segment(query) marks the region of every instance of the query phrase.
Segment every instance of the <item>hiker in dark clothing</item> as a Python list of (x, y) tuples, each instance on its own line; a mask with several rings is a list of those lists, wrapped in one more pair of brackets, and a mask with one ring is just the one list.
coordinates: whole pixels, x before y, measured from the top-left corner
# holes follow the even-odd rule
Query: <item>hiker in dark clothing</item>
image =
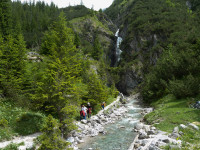
[(104, 109), (106, 104), (104, 103), (106, 102), (102, 102), (101, 105), (102, 109)]
[(91, 117), (92, 109), (92, 108), (89, 102), (88, 101), (87, 108), (87, 113), (89, 119)]

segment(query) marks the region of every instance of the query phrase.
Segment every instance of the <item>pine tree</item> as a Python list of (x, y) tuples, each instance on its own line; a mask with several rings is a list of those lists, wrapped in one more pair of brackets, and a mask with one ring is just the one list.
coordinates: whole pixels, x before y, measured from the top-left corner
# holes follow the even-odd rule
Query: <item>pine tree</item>
[(40, 138), (41, 146), (40, 145), (39, 150), (62, 150), (66, 149), (67, 144), (68, 143), (64, 141), (61, 137), (61, 133), (60, 128), (59, 130), (60, 125), (56, 119), (55, 119), (50, 115), (49, 115), (46, 120), (46, 123), (42, 130), (43, 134), (38, 138)]
[(0, 66), (1, 64), (0, 73), (0, 88), (2, 92), (3, 95), (16, 99), (18, 94), (21, 92), (23, 81), (23, 77), (25, 70), (25, 54), (26, 52), (25, 43), (22, 35), (18, 35), (18, 36), (14, 38), (14, 37), (10, 35), (8, 35), (5, 41), (1, 36), (0, 44), (1, 46), (0, 47), (2, 54), (0, 57)]
[(103, 49), (101, 47), (98, 37), (95, 37), (94, 44), (93, 43), (93, 48), (92, 57), (96, 60), (100, 60), (101, 56), (102, 58), (103, 53)]
[[(79, 50), (77, 50), (74, 44), (74, 34), (72, 30), (66, 26), (67, 24), (63, 13), (61, 13), (57, 22), (54, 23), (50, 30), (46, 32), (44, 38), (42, 46), (42, 53), (48, 55), (49, 59), (47, 63), (47, 67), (44, 73), (43, 78), (40, 82), (37, 83), (37, 88), (35, 89), (36, 93), (32, 95), (35, 103), (37, 107), (43, 109), (48, 112), (53, 114), (58, 117), (60, 121), (63, 125), (62, 132), (64, 132), (64, 125), (72, 123), (71, 119), (74, 113), (69, 113), (67, 106), (71, 106), (71, 108), (75, 105), (80, 102), (80, 100), (76, 89), (76, 85), (80, 82), (80, 74), (82, 70), (81, 66), (82, 61)], [(66, 131), (68, 132), (71, 128), (67, 127)]]
[(1, 32), (4, 37), (10, 34), (11, 32), (11, 25), (12, 27), (11, 20), (11, 0), (1, 0), (0, 3), (0, 34)]
[(105, 101), (108, 99), (108, 92), (106, 87), (98, 77), (95, 73), (96, 72), (92, 72), (92, 74), (91, 72), (89, 76), (88, 87), (88, 98), (92, 105), (95, 105)]

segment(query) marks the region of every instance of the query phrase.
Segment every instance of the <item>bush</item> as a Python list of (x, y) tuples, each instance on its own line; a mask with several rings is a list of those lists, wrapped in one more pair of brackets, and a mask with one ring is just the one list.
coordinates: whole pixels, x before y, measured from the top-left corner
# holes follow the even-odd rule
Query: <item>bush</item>
[(8, 121), (4, 118), (0, 120), (0, 126), (3, 127), (7, 127), (8, 125)]
[(15, 131), (20, 134), (23, 135), (34, 134), (32, 133), (38, 132), (40, 131), (43, 125), (44, 121), (44, 115), (40, 114), (41, 113), (25, 112), (27, 113), (23, 113), (17, 118), (16, 119)]
[(170, 92), (178, 98), (182, 98), (190, 96), (196, 96), (194, 95), (198, 94), (199, 90), (199, 83), (200, 83), (198, 78), (193, 77), (195, 76), (189, 75), (185, 77), (181, 80), (173, 79), (175, 80), (170, 80), (168, 88)]
[(39, 150), (64, 150), (66, 148), (67, 144), (68, 143), (61, 138), (61, 133), (60, 128), (59, 130), (60, 125), (56, 119), (55, 119), (50, 115), (49, 115), (46, 120), (45, 122), (46, 122), (42, 130), (43, 134), (39, 137), (41, 139), (39, 139), (41, 143), (41, 147), (40, 145)]

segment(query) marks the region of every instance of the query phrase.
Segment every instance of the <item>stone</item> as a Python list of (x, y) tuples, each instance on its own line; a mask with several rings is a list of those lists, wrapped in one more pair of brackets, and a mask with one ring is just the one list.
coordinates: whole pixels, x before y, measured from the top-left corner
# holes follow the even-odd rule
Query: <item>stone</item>
[(145, 146), (149, 141), (147, 139), (143, 139), (145, 140), (142, 140), (142, 146)]
[(95, 121), (98, 123), (101, 124), (101, 120), (99, 119)]
[(181, 136), (177, 133), (173, 133), (169, 136), (173, 139), (176, 139), (180, 137)]
[(161, 149), (154, 145), (150, 145), (149, 148), (149, 150), (161, 150)]
[(145, 108), (144, 111), (146, 113), (148, 113), (153, 112), (153, 108)]
[(192, 123), (191, 123), (187, 126), (189, 126), (196, 130), (199, 130), (199, 127)]
[(150, 129), (152, 130), (156, 130), (156, 128), (152, 126)]
[(157, 133), (155, 131), (155, 130), (151, 130), (147, 132), (149, 136), (150, 135)]
[(74, 137), (68, 137), (67, 140), (68, 142), (73, 143), (75, 141)]
[(136, 149), (140, 147), (140, 144), (139, 143), (135, 143), (134, 146), (135, 150)]
[(87, 120), (81, 120), (82, 123), (87, 124)]
[(162, 142), (158, 142), (156, 143), (157, 147), (165, 147), (167, 144), (166, 143), (161, 141)]
[(138, 123), (135, 125), (135, 129), (139, 130), (143, 128), (144, 124), (142, 123)]
[(113, 112), (110, 116), (111, 118), (115, 118), (116, 116)]
[(180, 128), (184, 129), (188, 127), (183, 124), (180, 124)]
[(183, 135), (185, 134), (181, 131), (180, 130), (179, 135), (183, 136), (181, 135)]
[(148, 125), (144, 125), (143, 128), (145, 131), (146, 132), (150, 131), (150, 126)]
[(170, 141), (167, 137), (166, 139), (161, 140), (165, 143), (170, 143)]
[(147, 133), (145, 132), (140, 132), (139, 137), (139, 139), (142, 139), (147, 138)]
[(179, 129), (180, 128), (176, 127), (173, 129), (173, 133), (179, 133)]

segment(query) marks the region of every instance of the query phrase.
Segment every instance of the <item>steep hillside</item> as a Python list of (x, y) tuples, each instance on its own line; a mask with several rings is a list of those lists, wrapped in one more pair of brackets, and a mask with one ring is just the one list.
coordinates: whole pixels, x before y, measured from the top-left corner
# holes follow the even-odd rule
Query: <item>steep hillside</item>
[[(109, 71), (112, 57), (114, 57), (115, 37), (113, 31), (117, 30), (115, 26), (102, 11), (98, 12), (87, 8), (83, 6), (76, 6), (62, 9), (58, 9), (53, 3), (49, 6), (43, 2), (31, 3), (11, 2), (11, 0), (6, 0), (6, 2), (0, 2), (0, 39), (0, 104), (4, 112), (0, 119), (0, 141), (10, 139), (15, 135), (26, 135), (43, 130), (44, 133), (40, 140), (43, 150), (45, 146), (49, 147), (52, 138), (56, 137), (59, 148), (53, 147), (57, 144), (52, 144), (50, 149), (61, 149), (65, 147), (67, 143), (60, 137), (68, 137), (70, 132), (75, 129), (74, 120), (80, 119), (80, 105), (91, 103), (93, 115), (101, 109), (100, 105), (102, 102), (111, 103), (118, 94), (115, 84)], [(23, 131), (22, 126), (26, 126)]]

